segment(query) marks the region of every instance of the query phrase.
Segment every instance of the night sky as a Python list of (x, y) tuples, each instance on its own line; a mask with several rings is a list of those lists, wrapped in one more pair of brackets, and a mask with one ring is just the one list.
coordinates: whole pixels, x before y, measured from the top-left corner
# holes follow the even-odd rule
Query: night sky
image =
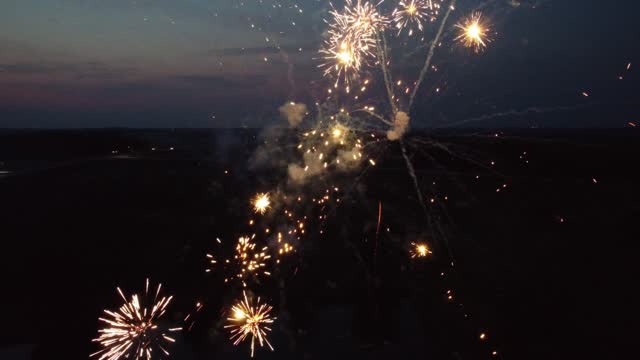
[[(53, 127), (259, 127), (277, 123), (277, 107), (287, 101), (313, 102), (328, 84), (316, 65), (330, 2), (317, 0), (22, 0), (3, 0), (0, 4), (0, 127), (24, 128)], [(640, 7), (639, 2), (590, 0), (508, 1), (491, 1), (486, 13), (496, 34), (492, 43), (482, 55), (472, 54), (448, 42), (439, 49), (435, 61), (440, 71), (430, 78), (431, 82), (421, 93), (421, 100), (415, 110), (413, 126), (445, 126), (461, 122), (469, 126), (564, 127), (623, 127), (640, 119), (633, 105), (639, 102), (637, 73), (640, 35), (636, 22)], [(454, 13), (456, 20), (467, 14), (481, 1), (461, 0)], [(527, 113), (496, 119), (485, 115), (504, 112)], [(437, 95), (431, 90), (441, 87)], [(631, 63), (631, 71), (624, 70)]]

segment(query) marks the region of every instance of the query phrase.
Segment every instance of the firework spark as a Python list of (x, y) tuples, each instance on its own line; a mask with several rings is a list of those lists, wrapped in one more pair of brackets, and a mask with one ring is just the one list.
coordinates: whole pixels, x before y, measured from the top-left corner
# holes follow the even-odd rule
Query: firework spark
[(412, 247), (411, 252), (411, 258), (421, 258), (426, 257), (430, 254), (432, 253), (427, 244), (423, 243), (411, 243)]
[[(262, 274), (268, 276), (272, 274), (266, 270), (267, 265), (266, 263), (271, 257), (268, 252), (268, 247), (257, 248), (255, 241), (255, 234), (250, 237), (240, 237), (236, 245), (233, 258), (229, 258), (218, 260), (213, 254), (207, 254), (206, 256), (211, 266), (204, 270), (208, 273), (212, 272), (216, 266), (221, 265), (225, 274), (224, 282), (226, 283), (233, 279), (237, 279), (241, 281), (244, 287), (248, 286), (244, 280), (252, 276)], [(216, 239), (218, 243), (222, 242), (218, 239)]]
[(260, 303), (260, 298), (254, 303), (250, 302), (245, 292), (243, 290), (243, 299), (231, 308), (231, 312), (232, 316), (227, 319), (230, 323), (224, 327), (230, 329), (230, 339), (234, 345), (238, 345), (249, 337), (251, 338), (251, 357), (253, 357), (256, 340), (261, 348), (265, 344), (273, 351), (274, 349), (268, 340), (267, 333), (271, 331), (270, 325), (277, 319), (271, 315), (272, 306)]
[(293, 251), (294, 251), (294, 247), (287, 242), (283, 240), (283, 236), (281, 232), (280, 231), (277, 235), (278, 254), (280, 256), (287, 254)]
[(439, 7), (439, 4), (434, 4), (434, 0), (405, 0), (399, 2), (398, 6), (392, 13), (393, 20), (398, 31), (399, 36), (403, 30), (408, 29), (408, 35), (412, 36), (415, 26), (419, 31), (423, 31), (425, 21), (433, 21), (437, 15)]
[(269, 194), (265, 193), (260, 193), (255, 196), (255, 197), (253, 201), (252, 201), (255, 213), (264, 214), (271, 204), (269, 196)]
[[(267, 266), (264, 261), (272, 257), (267, 252), (268, 248), (266, 246), (258, 250), (255, 243), (253, 242), (255, 235), (252, 237), (243, 237), (239, 238), (236, 248), (236, 254), (234, 257), (241, 266), (240, 272), (238, 273), (238, 277), (243, 278), (249, 274), (255, 273)], [(270, 275), (270, 272), (262, 271), (265, 275)]]
[(487, 36), (488, 32), (488, 26), (482, 22), (482, 13), (477, 12), (454, 26), (461, 30), (461, 34), (454, 40), (463, 42), (465, 47), (473, 48), (475, 52), (479, 52), (483, 50), (488, 42), (490, 41)]
[(98, 331), (99, 335), (94, 341), (99, 343), (104, 348), (89, 357), (97, 357), (101, 360), (116, 360), (122, 358), (142, 359), (150, 360), (156, 348), (168, 357), (169, 353), (164, 346), (176, 341), (166, 333), (180, 331), (182, 328), (163, 328), (157, 322), (164, 314), (173, 297), (172, 296), (159, 298), (162, 284), (159, 284), (153, 296), (149, 297), (149, 282), (147, 278), (144, 296), (132, 295), (131, 300), (127, 299), (119, 287), (117, 290), (124, 303), (117, 311), (103, 310), (110, 318), (98, 318), (106, 326)]

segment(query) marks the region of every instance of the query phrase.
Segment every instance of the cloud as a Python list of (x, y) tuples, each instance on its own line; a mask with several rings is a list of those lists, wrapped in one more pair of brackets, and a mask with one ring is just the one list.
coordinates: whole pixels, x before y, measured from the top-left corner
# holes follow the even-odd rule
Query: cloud
[(136, 71), (136, 68), (130, 67), (112, 67), (97, 61), (73, 62), (58, 62), (42, 61), (40, 62), (24, 62), (0, 63), (0, 72), (19, 76), (24, 75), (69, 75), (78, 79), (89, 79), (93, 78), (100, 79), (111, 79), (122, 78), (130, 75)]
[(302, 122), (304, 118), (307, 113), (307, 106), (303, 103), (295, 103), (291, 102), (283, 105), (278, 109), (282, 117), (286, 119), (291, 127), (296, 127)]
[(8, 73), (17, 74), (38, 74), (56, 72), (60, 70), (58, 67), (52, 66), (49, 64), (39, 63), (15, 63), (11, 64), (0, 64), (0, 71)]
[(64, 57), (69, 55), (67, 51), (57, 48), (43, 48), (39, 46), (35, 46), (27, 42), (4, 37), (0, 34), (0, 49), (2, 49), (3, 55), (8, 58), (28, 59), (41, 58), (49, 58), (47, 59)]
[(226, 92), (230, 90), (242, 90), (247, 92), (254, 91), (259, 87), (265, 86), (268, 82), (270, 78), (266, 75), (260, 75), (254, 74), (250, 75), (234, 76), (233, 77), (227, 76), (199, 74), (194, 74), (190, 75), (182, 75), (170, 77), (172, 80), (176, 80), (180, 83), (205, 90), (217, 90), (222, 92)]

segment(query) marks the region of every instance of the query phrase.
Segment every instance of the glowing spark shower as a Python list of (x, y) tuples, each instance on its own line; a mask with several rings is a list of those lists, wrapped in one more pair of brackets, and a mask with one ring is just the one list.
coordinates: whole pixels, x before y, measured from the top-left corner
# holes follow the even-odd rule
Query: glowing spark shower
[[(234, 279), (238, 280), (242, 283), (243, 287), (247, 287), (247, 279), (260, 275), (268, 276), (272, 274), (267, 269), (267, 262), (271, 257), (266, 246), (258, 247), (255, 241), (256, 236), (254, 233), (251, 237), (245, 236), (239, 238), (234, 249), (234, 253), (233, 257), (220, 260), (212, 254), (206, 255), (210, 265), (206, 270), (207, 273), (214, 271), (219, 267), (221, 267), (220, 271), (224, 271), (224, 282), (227, 283)], [(216, 239), (219, 244), (222, 242), (218, 239)]]
[(261, 304), (259, 296), (255, 304), (250, 302), (245, 292), (243, 290), (243, 299), (231, 308), (231, 315), (227, 320), (231, 323), (224, 327), (230, 329), (230, 339), (234, 345), (238, 345), (249, 337), (251, 342), (251, 356), (253, 358), (256, 340), (260, 347), (263, 347), (265, 343), (272, 351), (274, 350), (267, 337), (271, 329), (270, 327), (276, 318), (271, 316), (272, 306), (265, 304)]
[(480, 52), (486, 47), (486, 43), (490, 41), (487, 36), (488, 30), (487, 25), (482, 22), (482, 13), (477, 12), (454, 26), (461, 30), (461, 34), (456, 39), (456, 41), (460, 41), (467, 47), (474, 49), (475, 52)]
[(169, 355), (166, 345), (175, 342), (175, 339), (166, 334), (183, 330), (179, 328), (164, 328), (158, 321), (164, 314), (173, 297), (159, 297), (163, 285), (159, 284), (153, 296), (149, 297), (149, 282), (147, 278), (144, 296), (134, 294), (129, 301), (119, 287), (117, 290), (124, 303), (117, 311), (104, 310), (108, 317), (99, 319), (106, 326), (99, 330), (99, 337), (93, 340), (104, 348), (89, 357), (97, 357), (101, 360), (114, 360), (122, 358), (142, 359), (150, 360), (156, 348), (166, 356)]
[(423, 31), (425, 22), (434, 20), (438, 13), (439, 5), (438, 3), (434, 4), (434, 0), (405, 0), (399, 2), (398, 7), (393, 11), (392, 15), (395, 26), (398, 30), (398, 36), (403, 30), (408, 29), (408, 36), (412, 36), (415, 28), (419, 31)]
[(265, 261), (272, 257), (267, 253), (268, 248), (266, 246), (256, 250), (256, 244), (253, 242), (255, 235), (252, 237), (243, 237), (239, 238), (236, 248), (236, 253), (234, 258), (240, 266), (240, 270), (236, 277), (240, 278), (244, 278), (249, 275), (255, 273), (262, 273), (269, 276), (271, 274), (263, 269), (266, 267)]
[(354, 41), (349, 39), (342, 39), (332, 36), (329, 40), (325, 41), (325, 48), (319, 51), (323, 56), (324, 63), (319, 66), (325, 70), (323, 72), (325, 76), (335, 76), (336, 79), (334, 87), (338, 87), (339, 83), (344, 83), (348, 93), (351, 81), (357, 78), (363, 63), (362, 56), (366, 50)]
[(344, 83), (346, 92), (350, 92), (350, 83), (359, 76), (359, 72), (368, 58), (375, 58), (374, 53), (378, 32), (386, 28), (389, 19), (379, 13), (377, 7), (381, 3), (375, 4), (360, 0), (347, 0), (343, 11), (339, 12), (334, 8), (330, 13), (332, 19), (329, 23), (328, 37), (324, 43), (324, 48), (320, 50), (324, 63), (319, 66), (324, 69), (324, 76), (335, 76), (336, 80), (333, 86), (337, 88), (340, 83)]
[(387, 17), (379, 13), (377, 7), (383, 2), (381, 1), (375, 4), (366, 0), (356, 0), (355, 5), (352, 0), (347, 0), (346, 2), (343, 16), (346, 16), (348, 25), (347, 31), (357, 38), (362, 37), (372, 37), (376, 35), (376, 33), (386, 28), (388, 21)]

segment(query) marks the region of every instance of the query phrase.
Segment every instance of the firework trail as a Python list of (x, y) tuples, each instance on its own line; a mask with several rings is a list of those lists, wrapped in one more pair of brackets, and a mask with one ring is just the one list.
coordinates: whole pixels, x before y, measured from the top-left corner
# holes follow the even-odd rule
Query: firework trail
[(426, 213), (428, 213), (421, 190), (420, 189), (418, 180), (412, 163), (408, 156), (405, 145), (403, 140), (401, 138), (400, 142), (402, 155), (405, 161), (408, 168), (409, 173), (413, 181), (414, 186), (418, 197), (418, 201), (420, 202), (421, 206)]
[(453, 127), (466, 124), (468, 123), (477, 122), (499, 118), (512, 116), (516, 117), (531, 114), (539, 114), (563, 111), (569, 111), (589, 107), (598, 105), (598, 103), (589, 103), (587, 104), (582, 104), (567, 106), (537, 107), (529, 107), (525, 109), (519, 110), (514, 109), (480, 116), (466, 119), (451, 123), (444, 126), (434, 127), (436, 128), (449, 127)]
[(410, 97), (409, 104), (409, 110), (413, 104), (418, 90), (425, 77), (428, 70), (431, 65), (432, 58), (435, 52), (435, 49), (439, 42), (448, 19), (456, 4), (456, 0), (452, 0), (445, 14), (438, 30), (434, 39), (431, 44), (425, 63), (419, 75)]
[(391, 75), (388, 68), (389, 61), (387, 57), (388, 48), (386, 44), (386, 39), (382, 34), (377, 34), (376, 39), (377, 50), (378, 58), (383, 74), (384, 83), (392, 113), (394, 117), (398, 110), (397, 109), (396, 103), (394, 100), (395, 96), (394, 96), (391, 83), (393, 83)]

